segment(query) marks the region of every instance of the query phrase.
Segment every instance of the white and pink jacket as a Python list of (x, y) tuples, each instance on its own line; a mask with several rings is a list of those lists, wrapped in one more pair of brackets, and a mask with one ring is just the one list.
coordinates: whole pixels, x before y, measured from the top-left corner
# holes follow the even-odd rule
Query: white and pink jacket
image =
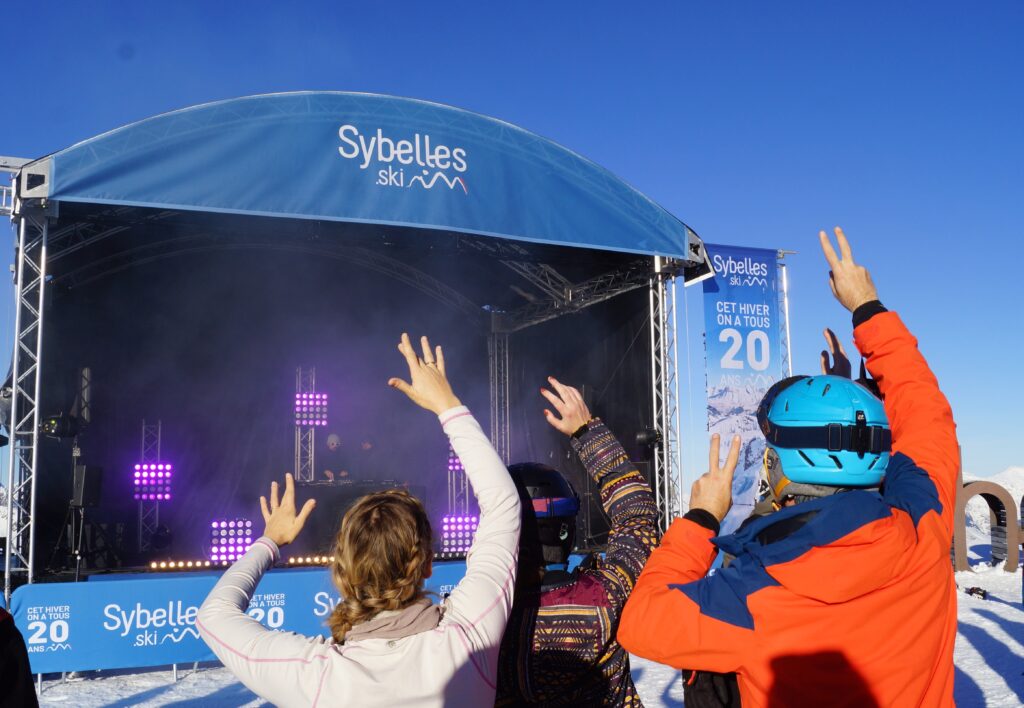
[(266, 537), (259, 539), (245, 555), (227, 570), (200, 609), (196, 627), (218, 658), (253, 692), (279, 706), (389, 706), (494, 705), (498, 651), (512, 606), (520, 525), (520, 501), (505, 466), (468, 409), (458, 406), (438, 416), (465, 468), (480, 509), (480, 524), (467, 561), (467, 573), (444, 603), (442, 618), (436, 628), (396, 639), (380, 638), (351, 639), (340, 645), (329, 639), (267, 629), (244, 613), (260, 579), (278, 558), (278, 547)]

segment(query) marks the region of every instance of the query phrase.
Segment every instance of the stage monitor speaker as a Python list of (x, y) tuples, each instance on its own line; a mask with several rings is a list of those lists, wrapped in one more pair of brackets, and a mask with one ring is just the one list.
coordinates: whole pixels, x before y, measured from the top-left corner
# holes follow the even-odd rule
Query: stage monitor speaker
[(102, 468), (97, 466), (75, 465), (73, 479), (73, 492), (70, 506), (77, 508), (89, 508), (98, 506), (100, 501), (102, 474)]

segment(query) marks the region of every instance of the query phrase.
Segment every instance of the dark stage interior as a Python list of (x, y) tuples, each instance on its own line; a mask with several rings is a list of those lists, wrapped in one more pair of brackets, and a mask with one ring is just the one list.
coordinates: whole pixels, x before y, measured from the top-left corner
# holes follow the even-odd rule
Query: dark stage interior
[[(86, 245), (54, 261), (45, 322), (42, 413), (71, 410), (78, 387), (77, 369), (86, 365), (92, 371), (91, 422), (78, 436), (83, 463), (104, 468), (100, 506), (87, 511), (87, 520), (122, 534), (121, 564), (128, 567), (153, 559), (205, 559), (211, 519), (246, 517), (261, 529), (258, 498), (293, 465), (295, 436), (292, 415), (296, 367), (316, 367), (317, 389), (330, 395), (329, 424), (317, 433), (318, 472), (327, 467), (327, 434), (336, 433), (342, 441), (341, 461), (354, 479), (404, 482), (422, 493), (435, 522), (446, 512), (446, 442), (435, 419), (386, 386), (388, 377), (407, 374), (395, 347), (400, 333), (425, 334), (444, 346), (452, 385), (487, 430), (489, 412), (487, 336), (492, 318), (547, 298), (514, 270), (515, 263), (547, 263), (574, 282), (647, 260), (630, 255), (504, 242), (443, 232), (280, 219), (64, 206), (55, 238), (81, 238)], [(641, 288), (510, 335), (511, 461), (544, 461), (565, 471), (582, 495), (588, 490), (566, 440), (543, 421), (544, 402), (537, 391), (549, 373), (584, 389), (593, 412), (611, 425), (635, 460), (645, 455), (633, 440), (651, 418), (647, 289)], [(162, 459), (175, 465), (172, 500), (160, 504), (160, 521), (171, 533), (166, 547), (144, 557), (135, 552), (137, 503), (132, 497), (131, 471), (140, 454), (141, 424), (162, 421)], [(39, 572), (62, 565), (62, 549), (51, 560), (72, 487), (72, 440), (43, 439), (36, 518)], [(320, 527), (337, 527), (339, 511), (320, 506)], [(599, 512), (593, 514), (592, 534), (600, 543), (605, 526)], [(415, 274), (390, 268), (397, 262), (437, 280), (416, 281)], [(90, 569), (115, 562), (97, 555), (87, 561)], [(463, 299), (432, 285), (441, 282)], [(60, 225), (79, 223), (75, 233)]]

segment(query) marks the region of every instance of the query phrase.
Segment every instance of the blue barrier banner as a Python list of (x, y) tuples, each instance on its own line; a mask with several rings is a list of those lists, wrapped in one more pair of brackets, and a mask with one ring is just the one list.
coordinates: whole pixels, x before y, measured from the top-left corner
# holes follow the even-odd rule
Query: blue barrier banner
[[(12, 614), (26, 641), (33, 673), (141, 667), (215, 660), (215, 656), (200, 638), (194, 624), (199, 608), (220, 574), (182, 574), (168, 575), (147, 574), (112, 576), (108, 582), (50, 583), (28, 585), (17, 589), (12, 597)], [(272, 570), (261, 580), (247, 613), (269, 628), (292, 631), (306, 635), (329, 634), (325, 624), (339, 597), (325, 568)], [(426, 588), (440, 596), (449, 593), (465, 574), (465, 562), (436, 562)]]
[[(198, 609), (222, 573), (218, 572), (98, 575), (79, 583), (39, 583), (20, 587), (13, 593), (11, 612), (26, 641), (33, 673), (132, 668), (216, 660), (194, 627)], [(325, 622), (340, 599), (326, 568), (273, 569), (262, 578), (246, 612), (269, 628), (295, 632), (308, 636), (330, 636)], [(448, 595), (467, 573), (465, 561), (434, 561), (432, 575), (425, 583), (426, 589), (436, 595), (435, 602)], [(572, 555), (568, 570), (577, 567), (584, 556)]]
[(715, 277), (704, 281), (706, 367), (709, 432), (721, 434), (723, 459), (732, 435), (741, 435), (743, 448), (733, 485), (733, 506), (722, 526), (723, 533), (728, 533), (749, 515), (755, 501), (756, 488), (766, 444), (756, 422), (756, 409), (766, 390), (783, 375), (782, 321), (779, 303), (777, 251), (706, 244), (708, 255), (715, 272)]

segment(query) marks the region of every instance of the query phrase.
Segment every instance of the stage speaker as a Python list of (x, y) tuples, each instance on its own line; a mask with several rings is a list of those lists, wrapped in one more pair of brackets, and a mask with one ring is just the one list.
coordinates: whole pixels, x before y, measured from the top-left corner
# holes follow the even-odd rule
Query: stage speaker
[(70, 506), (77, 508), (89, 508), (98, 506), (100, 501), (102, 474), (102, 468), (96, 466), (76, 465), (74, 469), (73, 480), (73, 492)]

